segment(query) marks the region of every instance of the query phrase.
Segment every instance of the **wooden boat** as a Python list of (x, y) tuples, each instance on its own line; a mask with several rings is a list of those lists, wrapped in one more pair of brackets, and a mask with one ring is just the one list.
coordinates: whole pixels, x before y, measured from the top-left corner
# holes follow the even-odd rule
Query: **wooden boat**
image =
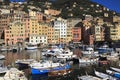
[(85, 75), (83, 76), (78, 76), (78, 80), (101, 80), (103, 79), (93, 76), (89, 75)]
[(120, 72), (120, 69), (112, 67), (109, 68), (115, 71)]
[(63, 76), (68, 74), (71, 73), (72, 69), (66, 69), (64, 70), (58, 70), (50, 71), (48, 74), (48, 76)]
[(106, 72), (112, 76), (116, 77), (116, 78), (120, 79), (120, 73), (110, 70), (106, 70)]
[(118, 80), (118, 79), (107, 74), (101, 72), (95, 71), (95, 75), (103, 79), (108, 80)]

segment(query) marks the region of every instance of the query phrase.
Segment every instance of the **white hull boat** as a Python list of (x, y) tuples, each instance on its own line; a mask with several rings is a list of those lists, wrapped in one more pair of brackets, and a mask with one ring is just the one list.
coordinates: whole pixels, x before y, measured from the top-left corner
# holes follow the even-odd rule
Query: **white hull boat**
[(77, 56), (72, 54), (74, 53), (69, 50), (65, 50), (67, 51), (64, 51), (60, 53), (59, 53), (55, 56), (59, 59), (71, 59), (76, 57)]
[(0, 55), (0, 60), (3, 59), (5, 59), (5, 56), (1, 54)]
[(118, 68), (111, 67), (109, 68), (115, 71), (120, 72), (120, 69)]
[(87, 47), (85, 51), (82, 51), (83, 55), (86, 56), (86, 55), (89, 56), (98, 56), (98, 51), (93, 51), (95, 50), (91, 47), (88, 47), (88, 49)]
[(95, 71), (95, 75), (105, 80), (118, 80), (118, 79), (107, 74), (101, 72)]
[(79, 63), (97, 63), (99, 58), (90, 58), (86, 57), (88, 58), (79, 58)]
[(28, 44), (25, 48), (27, 50), (34, 50), (38, 48), (37, 45)]
[(78, 80), (102, 80), (102, 79), (94, 76), (88, 75), (84, 75), (86, 76), (80, 76), (79, 75)]
[(28, 66), (32, 63), (37, 62), (36, 60), (32, 59), (20, 59), (22, 60), (19, 59), (14, 62), (20, 66)]
[(8, 68), (6, 67), (0, 67), (0, 74), (3, 74), (7, 72), (8, 70)]

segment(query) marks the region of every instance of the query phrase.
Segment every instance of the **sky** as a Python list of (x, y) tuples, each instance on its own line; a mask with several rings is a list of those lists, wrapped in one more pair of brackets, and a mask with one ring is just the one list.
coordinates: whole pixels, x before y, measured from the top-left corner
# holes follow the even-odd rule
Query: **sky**
[(106, 7), (111, 10), (116, 11), (114, 12), (120, 13), (120, 0), (90, 0), (92, 1), (102, 5)]

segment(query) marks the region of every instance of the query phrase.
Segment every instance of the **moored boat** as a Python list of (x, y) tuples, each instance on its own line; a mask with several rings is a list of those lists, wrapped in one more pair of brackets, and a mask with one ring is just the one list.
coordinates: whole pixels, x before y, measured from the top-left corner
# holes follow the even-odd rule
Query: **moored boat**
[(55, 63), (48, 61), (46, 62), (41, 62), (43, 63), (38, 62), (36, 63), (30, 64), (31, 69), (31, 73), (34, 74), (45, 74), (52, 71), (58, 70), (62, 70), (69, 69), (70, 68), (70, 64), (68, 62), (67, 64)]
[(55, 70), (48, 72), (48, 76), (63, 76), (68, 74), (71, 73), (72, 69), (66, 69), (62, 70)]
[(38, 48), (37, 45), (31, 44), (27, 44), (25, 48), (25, 50), (34, 50)]
[(62, 51), (62, 52), (57, 54), (56, 57), (59, 59), (68, 59), (66, 60), (71, 59), (72, 59), (76, 57), (76, 55), (73, 55), (73, 52), (69, 50), (66, 50)]
[(95, 50), (91, 47), (87, 47), (86, 50), (82, 51), (83, 55), (86, 56), (98, 56), (98, 51), (93, 51)]
[(109, 68), (115, 71), (120, 72), (120, 69), (119, 68), (111, 67)]
[(79, 63), (87, 63), (85, 64), (90, 63), (90, 64), (93, 63), (97, 63), (99, 58), (95, 58), (83, 57), (84, 58), (79, 58)]
[(112, 76), (113, 76), (120, 79), (120, 73), (110, 70), (106, 70), (106, 72)]
[(89, 75), (85, 75), (83, 76), (78, 76), (78, 80), (101, 80), (103, 79), (93, 76)]
[(6, 67), (0, 67), (0, 74), (3, 74), (7, 72), (8, 70), (8, 68)]
[(33, 59), (20, 59), (22, 60), (19, 59), (15, 61), (15, 63), (22, 67), (23, 65), (23, 67), (28, 66), (32, 63), (37, 62)]
[(99, 72), (95, 70), (95, 75), (105, 80), (118, 80), (118, 79), (114, 77), (104, 73), (100, 72)]
[(0, 55), (0, 60), (5, 59), (5, 56), (1, 54)]

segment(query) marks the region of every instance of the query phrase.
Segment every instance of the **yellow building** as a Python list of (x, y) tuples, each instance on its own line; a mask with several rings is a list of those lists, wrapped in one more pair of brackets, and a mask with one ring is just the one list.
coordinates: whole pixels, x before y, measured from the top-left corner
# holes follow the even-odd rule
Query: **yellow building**
[(48, 36), (48, 43), (51, 44), (55, 44), (56, 42), (54, 38), (55, 34), (54, 35), (54, 30), (52, 26), (49, 26), (48, 29), (47, 38)]
[(9, 43), (8, 44), (10, 45), (15, 44), (18, 42), (24, 42), (25, 38), (25, 25), (21, 23), (23, 22), (19, 22), (15, 21), (15, 22), (10, 24), (8, 29), (5, 29), (4, 33), (5, 31), (5, 44)]
[(36, 17), (30, 17), (29, 22), (30, 34), (30, 35), (33, 34), (38, 34), (39, 32), (39, 30), (38, 21)]
[(66, 43), (67, 43), (71, 41), (72, 41), (73, 37), (72, 36), (72, 27), (68, 27), (70, 28), (67, 27), (67, 30)]

